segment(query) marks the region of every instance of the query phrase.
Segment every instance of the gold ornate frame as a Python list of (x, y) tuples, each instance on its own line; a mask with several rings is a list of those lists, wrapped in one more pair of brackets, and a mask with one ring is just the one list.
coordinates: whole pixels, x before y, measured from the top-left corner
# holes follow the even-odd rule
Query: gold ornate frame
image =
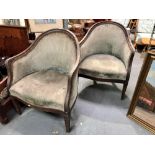
[(136, 106), (136, 102), (138, 99), (138, 97), (142, 88), (142, 86), (143, 86), (147, 76), (153, 60), (155, 61), (155, 50), (149, 50), (151, 51), (147, 51), (145, 59), (139, 76), (137, 83), (132, 99), (127, 115), (128, 117), (136, 122), (154, 134), (155, 134), (155, 126), (153, 126), (147, 122), (143, 120), (135, 115), (134, 116), (134, 111)]

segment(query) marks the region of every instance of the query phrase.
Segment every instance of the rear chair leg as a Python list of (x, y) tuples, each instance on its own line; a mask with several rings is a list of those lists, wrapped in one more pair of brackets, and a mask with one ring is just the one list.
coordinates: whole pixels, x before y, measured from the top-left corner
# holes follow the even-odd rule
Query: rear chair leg
[(124, 99), (126, 90), (127, 88), (128, 83), (124, 83), (123, 86), (121, 98), (122, 101)]
[(70, 113), (65, 113), (64, 118), (66, 128), (66, 132), (70, 132)]
[(14, 98), (11, 98), (13, 105), (15, 109), (18, 114), (22, 114), (20, 104), (18, 103), (17, 102)]

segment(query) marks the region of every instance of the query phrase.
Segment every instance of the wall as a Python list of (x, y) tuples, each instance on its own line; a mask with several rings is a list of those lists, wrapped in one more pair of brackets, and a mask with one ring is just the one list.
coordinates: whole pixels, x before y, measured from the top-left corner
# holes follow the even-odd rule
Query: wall
[(0, 25), (3, 24), (3, 20), (1, 18), (0, 21)]
[[(138, 33), (146, 33), (151, 34), (153, 29), (153, 25), (155, 24), (155, 19), (139, 19), (138, 29)], [(120, 23), (126, 27), (129, 21), (129, 19), (114, 19), (112, 20), (117, 22)]]

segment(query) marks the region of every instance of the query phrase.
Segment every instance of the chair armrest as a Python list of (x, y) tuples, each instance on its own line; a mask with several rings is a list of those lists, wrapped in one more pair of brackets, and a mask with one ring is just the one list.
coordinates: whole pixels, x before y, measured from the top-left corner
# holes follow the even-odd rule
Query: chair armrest
[(7, 95), (9, 95), (6, 87), (7, 81), (7, 77), (5, 77), (5, 79), (4, 77), (2, 81), (0, 81), (0, 100), (2, 100), (7, 97), (9, 96)]
[(8, 58), (5, 62), (5, 63), (7, 70), (8, 77), (7, 84), (7, 88), (9, 89), (13, 83), (17, 82), (19, 80), (28, 74), (28, 71), (27, 70), (29, 69), (27, 64), (25, 63), (18, 62), (20, 63), (17, 62), (20, 61), (21, 58), (26, 57), (28, 52), (30, 48), (29, 47), (21, 53), (12, 57)]
[(130, 74), (132, 65), (133, 57), (134, 57), (135, 51), (132, 51), (131, 55), (130, 55), (128, 64), (127, 68), (127, 72), (126, 79), (128, 81), (130, 77)]
[(120, 56), (125, 65), (126, 69), (128, 69), (130, 62), (131, 61), (132, 63), (131, 59), (132, 61), (135, 51), (136, 51), (134, 47), (128, 34), (126, 36), (126, 43), (125, 41), (124, 46), (121, 53), (121, 56)]
[[(73, 94), (78, 92), (77, 87), (76, 81), (77, 83), (78, 81), (78, 74), (79, 64), (80, 56), (78, 56), (76, 63), (73, 68), (68, 75), (68, 88), (66, 97), (65, 102), (65, 112), (69, 112), (70, 110), (70, 109), (74, 103), (73, 104), (74, 100), (73, 102), (74, 99), (72, 98), (76, 97), (74, 95), (76, 94)], [(74, 92), (75, 91), (77, 92)]]
[(131, 42), (131, 41), (128, 37), (128, 42), (127, 40), (128, 44), (126, 44), (126, 45), (123, 52), (123, 58), (122, 58), (124, 62), (126, 69), (127, 72), (126, 77), (126, 81), (128, 81), (130, 76), (131, 68), (134, 55), (136, 50), (135, 49), (132, 43)]

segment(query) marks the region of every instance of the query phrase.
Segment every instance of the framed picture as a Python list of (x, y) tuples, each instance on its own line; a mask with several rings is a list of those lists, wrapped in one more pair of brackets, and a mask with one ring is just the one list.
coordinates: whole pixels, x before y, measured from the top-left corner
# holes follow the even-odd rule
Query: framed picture
[(150, 131), (154, 134), (155, 134), (155, 50), (149, 50), (151, 51), (147, 51), (146, 57), (142, 67), (136, 87), (131, 103), (127, 116), (132, 119)]
[(29, 27), (30, 32), (39, 33), (41, 33), (50, 29), (55, 28), (63, 28), (63, 20), (61, 19), (27, 19)]
[(35, 19), (34, 22), (35, 20), (35, 24), (56, 24), (56, 19)]
[(26, 27), (26, 24), (24, 19), (0, 19), (0, 25), (13, 26), (22, 27)]
[(6, 25), (20, 26), (20, 19), (3, 19), (3, 23)]

